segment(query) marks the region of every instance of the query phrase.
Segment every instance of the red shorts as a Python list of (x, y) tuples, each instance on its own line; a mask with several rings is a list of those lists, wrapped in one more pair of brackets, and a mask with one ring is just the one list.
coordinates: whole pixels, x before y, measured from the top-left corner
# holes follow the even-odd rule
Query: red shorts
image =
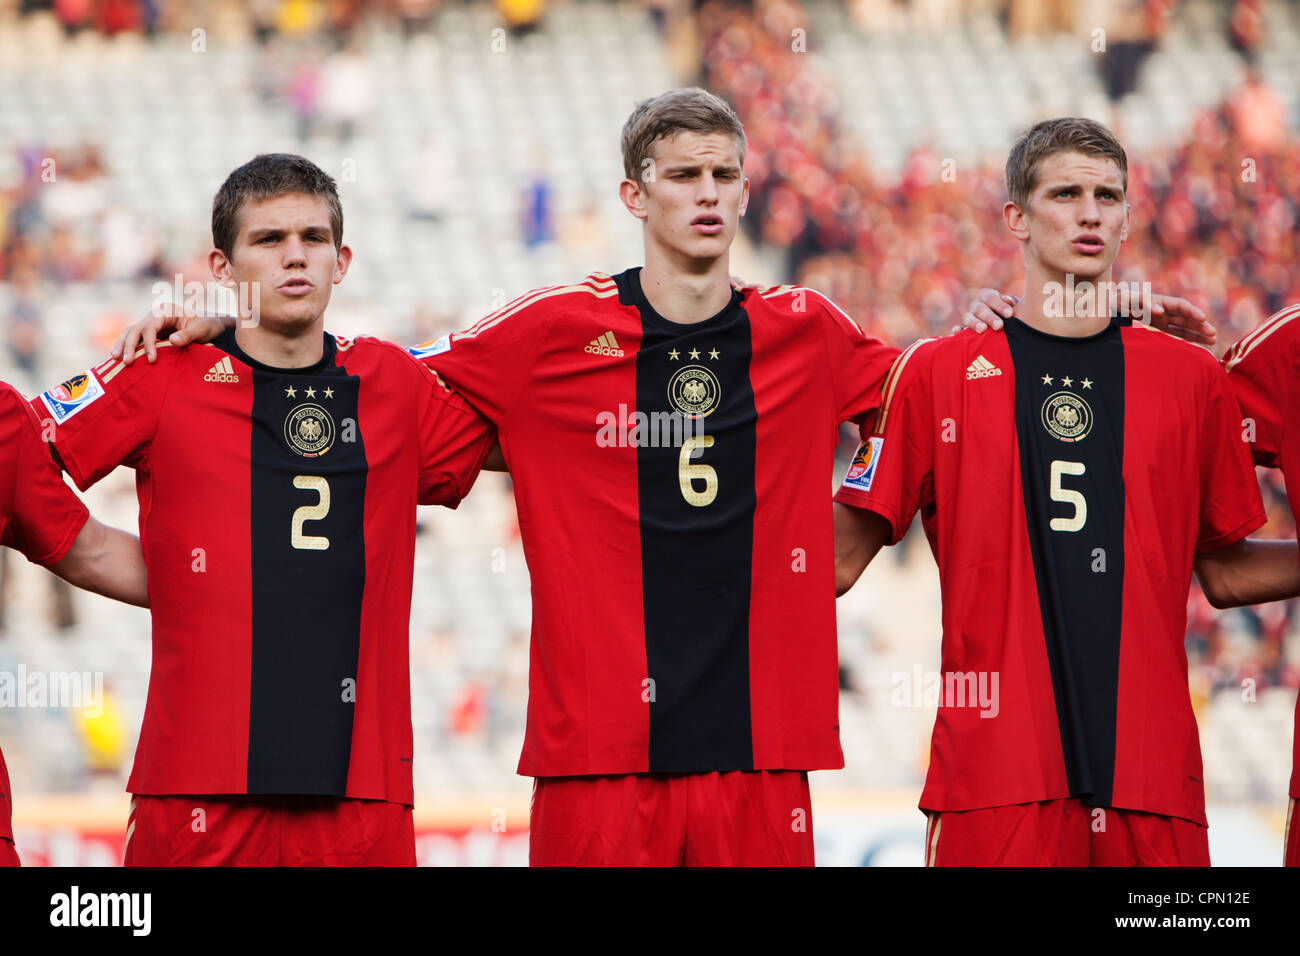
[(6, 838), (0, 838), (0, 868), (9, 867), (19, 867), (21, 864), (13, 841)]
[(125, 866), (415, 866), (415, 854), (412, 808), (396, 803), (317, 796), (176, 796), (134, 795), (132, 801), (126, 841)]
[(927, 812), (926, 866), (1209, 866), (1208, 828), (1180, 818), (1142, 812), (1085, 806), (1079, 798), (1049, 801), (960, 812)]
[(1296, 812), (1297, 798), (1293, 797), (1289, 800), (1286, 827), (1284, 834), (1284, 866), (1291, 867), (1300, 867), (1300, 820), (1296, 820)]
[(806, 771), (738, 771), (675, 775), (645, 774), (536, 778), (530, 822), (530, 865), (698, 866), (813, 866), (814, 860), (811, 803)]

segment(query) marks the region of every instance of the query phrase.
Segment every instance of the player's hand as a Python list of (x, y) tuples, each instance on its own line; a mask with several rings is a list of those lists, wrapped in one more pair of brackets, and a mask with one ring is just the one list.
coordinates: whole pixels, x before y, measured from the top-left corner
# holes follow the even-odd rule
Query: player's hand
[(1015, 304), (1020, 300), (1016, 296), (1000, 293), (996, 290), (987, 287), (981, 289), (963, 317), (963, 324), (953, 328), (954, 335), (967, 327), (981, 334), (989, 330), (1000, 331), (1003, 327), (1003, 318), (1011, 317)]
[(118, 338), (111, 353), (112, 358), (121, 360), (128, 366), (134, 361), (138, 349), (143, 346), (148, 363), (155, 363), (157, 355), (157, 341), (159, 334), (173, 330), (167, 339), (174, 347), (182, 347), (193, 342), (208, 342), (216, 338), (226, 327), (224, 322), (219, 318), (185, 312), (184, 307), (174, 304), (169, 304), (155, 309), (142, 319), (124, 330)]
[(1128, 307), (1129, 289), (1128, 284), (1122, 282), (1119, 286), (1120, 308), (1129, 310), (1122, 313), (1133, 316), (1157, 329), (1196, 344), (1211, 346), (1216, 343), (1217, 331), (1202, 311), (1186, 299), (1152, 293), (1149, 298), (1140, 292), (1137, 305), (1133, 309)]

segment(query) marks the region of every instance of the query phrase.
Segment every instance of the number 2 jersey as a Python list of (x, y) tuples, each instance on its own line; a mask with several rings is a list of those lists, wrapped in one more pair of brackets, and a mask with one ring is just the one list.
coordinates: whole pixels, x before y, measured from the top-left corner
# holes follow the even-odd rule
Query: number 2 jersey
[[(1300, 306), (1292, 306), (1276, 313), (1225, 353), (1223, 362), (1246, 423), (1252, 430), (1250, 446), (1256, 465), (1282, 469), (1293, 515), (1300, 515), (1300, 429), (1296, 422), (1297, 403), (1300, 399)], [(1293, 769), (1289, 787), (1290, 797), (1300, 798), (1300, 705), (1298, 701), (1293, 742)]]
[(892, 524), (892, 541), (900, 540), (918, 509), (939, 569), (943, 603), (942, 684), (922, 809), (958, 811), (1075, 797), (1095, 806), (1135, 810), (1206, 822), (1198, 732), (1188, 693), (1185, 642), (1187, 596), (1195, 555), (1229, 545), (1263, 524), (1264, 514), (1238, 411), (1226, 378), (1211, 353), (1154, 330), (1118, 320), (1088, 338), (1053, 337), (1012, 318), (1003, 332), (920, 342), (902, 355), (886, 380), (881, 414), (837, 494), (837, 501), (876, 512)]
[(878, 405), (879, 385), (898, 351), (881, 345), (817, 292), (793, 287), (735, 290), (721, 312), (695, 325), (671, 323), (649, 306), (636, 268), (612, 277), (596, 273), (577, 284), (536, 290), (468, 328), (413, 351), (496, 424), (514, 483), (523, 545), (531, 576), (533, 611), (527, 728), (518, 772), (533, 776), (840, 767), (831, 511), (826, 500), (840, 421), (863, 417)]
[(409, 670), (409, 619), (417, 503), (455, 505), (469, 489), (494, 440), (493, 427), (398, 346), (365, 337), (351, 341), (324, 334), (324, 356), (312, 366), (288, 370), (264, 366), (242, 352), (229, 329), (210, 345), (158, 349), (158, 363), (109, 361), (46, 392), (31, 403), (39, 416), (57, 425), (54, 452), (82, 490), (124, 463), (135, 469), (153, 624), (153, 660), (145, 712), (128, 791), (145, 794), (316, 794), (412, 803), (412, 735)]
[[(34, 563), (48, 565), (63, 560), (90, 516), (88, 511), (67, 486), (58, 470), (51, 461), (41, 435), (40, 426), (23, 396), (8, 384), (0, 382), (0, 544), (17, 550)], [(10, 784), (4, 759), (0, 752), (0, 839), (12, 840)]]

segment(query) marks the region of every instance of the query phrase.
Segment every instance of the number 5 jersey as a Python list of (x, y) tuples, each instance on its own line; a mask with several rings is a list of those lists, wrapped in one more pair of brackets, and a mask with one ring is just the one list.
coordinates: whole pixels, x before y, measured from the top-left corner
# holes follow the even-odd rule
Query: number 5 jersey
[(1206, 824), (1198, 732), (1188, 693), (1185, 639), (1187, 597), (1195, 555), (1232, 544), (1263, 524), (1265, 518), (1238, 409), (1225, 376), (1211, 353), (1149, 328), (1118, 320), (1086, 339), (1052, 336), (1011, 318), (1002, 332), (919, 342), (901, 355), (884, 385), (882, 411), (836, 496), (838, 501), (875, 512), (892, 524), (892, 542), (901, 539), (918, 509), (938, 565), (943, 597), (942, 685), (922, 809), (960, 811), (1075, 797), (1090, 805), (1175, 816)]
[(614, 276), (594, 274), (577, 284), (537, 290), (501, 308), (470, 328), (412, 350), (496, 424), (514, 483), (522, 540), (531, 576), (533, 615), (527, 730), (518, 772), (530, 776), (835, 768), (844, 765), (839, 740), (831, 509), (827, 500), (839, 422), (863, 418), (878, 405), (880, 384), (898, 352), (869, 337), (826, 298), (811, 290), (789, 287), (735, 289), (719, 313), (696, 324), (673, 323), (655, 312), (643, 293), (639, 268)]
[(495, 429), (404, 350), (380, 340), (325, 337), (321, 361), (301, 369), (268, 368), (243, 353), (229, 329), (211, 344), (178, 349), (160, 345), (157, 363), (108, 361), (33, 399), (36, 416), (55, 431), (52, 452), (83, 491), (122, 463), (135, 469), (153, 621), (153, 659), (145, 714), (128, 791), (143, 794), (317, 794), (412, 803), (409, 629), (416, 503), (455, 505), (470, 488), (495, 438)]

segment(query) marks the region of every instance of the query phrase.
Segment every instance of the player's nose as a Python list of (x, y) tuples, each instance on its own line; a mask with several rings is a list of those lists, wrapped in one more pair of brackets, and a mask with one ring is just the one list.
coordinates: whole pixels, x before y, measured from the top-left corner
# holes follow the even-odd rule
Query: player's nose
[(283, 246), (284, 256), (283, 262), (285, 266), (305, 264), (307, 260), (306, 247), (302, 240), (296, 237), (290, 237)]

